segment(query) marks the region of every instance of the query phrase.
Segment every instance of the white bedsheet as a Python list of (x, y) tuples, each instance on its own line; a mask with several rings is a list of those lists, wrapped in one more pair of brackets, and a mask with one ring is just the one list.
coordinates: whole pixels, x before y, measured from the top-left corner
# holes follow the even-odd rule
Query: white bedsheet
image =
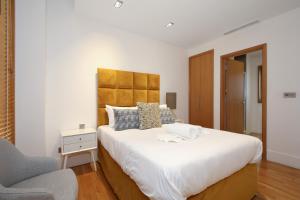
[(157, 139), (158, 134), (166, 134), (165, 128), (157, 128), (145, 130), (132, 129), (123, 131), (115, 131), (111, 128), (107, 126), (102, 126), (98, 128), (98, 137), (101, 141), (101, 143), (115, 161), (120, 165), (124, 172), (134, 180), (142, 192), (151, 199), (160, 200), (183, 200), (204, 190), (209, 186), (231, 175), (250, 163), (255, 163), (261, 159), (262, 149), (261, 141), (254, 137), (211, 129), (207, 129), (203, 128), (203, 133), (197, 139), (175, 143), (171, 143), (163, 142)]

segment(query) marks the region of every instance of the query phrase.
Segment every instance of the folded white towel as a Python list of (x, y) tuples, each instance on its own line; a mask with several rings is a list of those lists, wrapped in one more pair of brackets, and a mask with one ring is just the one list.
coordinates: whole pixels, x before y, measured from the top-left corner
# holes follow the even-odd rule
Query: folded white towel
[(172, 142), (176, 143), (184, 141), (184, 138), (182, 138), (176, 135), (172, 134), (160, 134), (162, 135), (158, 135), (157, 138), (159, 140), (165, 142)]
[(166, 124), (162, 126), (164, 127), (169, 134), (174, 134), (181, 137), (185, 139), (194, 139), (198, 138), (202, 131), (202, 127), (200, 126), (193, 125), (189, 124), (179, 123), (176, 123), (172, 124)]

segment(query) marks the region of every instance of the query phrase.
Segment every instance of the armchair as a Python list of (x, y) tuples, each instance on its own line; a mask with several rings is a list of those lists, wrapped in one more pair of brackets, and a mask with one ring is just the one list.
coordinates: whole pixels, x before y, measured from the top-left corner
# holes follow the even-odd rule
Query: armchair
[(40, 157), (30, 157), (23, 154), (6, 140), (2, 139), (0, 142), (0, 200), (48, 200), (73, 200), (77, 199), (77, 193), (78, 189), (77, 180), (74, 172), (70, 169), (59, 170), (58, 164), (56, 160), (52, 158)]

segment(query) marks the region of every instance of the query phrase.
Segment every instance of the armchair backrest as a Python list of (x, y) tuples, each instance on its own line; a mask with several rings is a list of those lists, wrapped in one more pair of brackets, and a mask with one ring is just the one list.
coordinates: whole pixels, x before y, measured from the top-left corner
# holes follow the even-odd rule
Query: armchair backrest
[(10, 186), (26, 179), (46, 173), (53, 171), (58, 170), (58, 165), (57, 161), (53, 158), (41, 157), (32, 157), (26, 156), (18, 150), (15, 146), (11, 144), (6, 140), (0, 138), (0, 184), (6, 187), (10, 187)]
[(4, 139), (0, 139), (0, 182), (3, 186), (7, 187), (25, 179), (27, 177), (26, 173), (26, 169), (23, 169), (25, 168), (21, 166), (25, 164), (25, 161), (26, 163), (25, 157), (17, 148), (6, 140)]

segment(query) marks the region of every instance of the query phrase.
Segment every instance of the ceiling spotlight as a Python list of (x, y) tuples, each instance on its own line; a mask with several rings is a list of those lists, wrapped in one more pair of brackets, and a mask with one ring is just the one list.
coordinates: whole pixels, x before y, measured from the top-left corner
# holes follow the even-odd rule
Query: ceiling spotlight
[(174, 22), (170, 22), (165, 26), (168, 28), (173, 26), (174, 24)]
[(123, 4), (123, 1), (119, 0), (117, 0), (115, 3), (114, 7), (116, 8), (120, 8)]

